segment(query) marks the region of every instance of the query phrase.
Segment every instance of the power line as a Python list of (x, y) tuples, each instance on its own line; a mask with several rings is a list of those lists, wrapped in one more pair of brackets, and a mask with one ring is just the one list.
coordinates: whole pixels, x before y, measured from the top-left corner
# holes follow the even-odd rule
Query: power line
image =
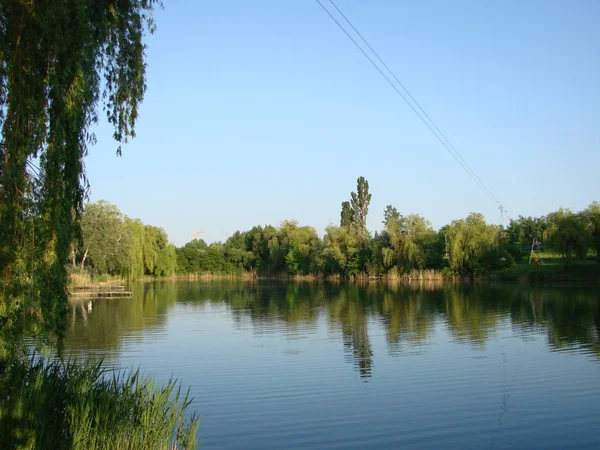
[(464, 159), (460, 153), (449, 140), (426, 112), (389, 67), (358, 30), (339, 8), (333, 0), (329, 0), (330, 2), (338, 12), (350, 26), (389, 73), (414, 103), (422, 114), (426, 117), (439, 134), (452, 149), (464, 164), (468, 170), (477, 180), (485, 190), (502, 210), (503, 209), (498, 201), (493, 194)]
[(397, 77), (394, 73), (351, 22), (343, 13), (333, 0), (329, 0), (333, 6), (365, 44), (368, 48), (390, 74), (407, 95), (414, 103), (420, 111), (420, 113), (407, 98), (365, 51), (362, 47), (349, 33), (322, 3), (320, 0), (315, 0), (327, 14), (369, 61), (426, 126), (445, 148), (448, 152), (459, 164), (487, 196), (496, 204), (500, 211), (506, 213), (506, 210), (480, 178), (477, 175), (458, 151), (441, 131), (435, 123), (423, 109)]

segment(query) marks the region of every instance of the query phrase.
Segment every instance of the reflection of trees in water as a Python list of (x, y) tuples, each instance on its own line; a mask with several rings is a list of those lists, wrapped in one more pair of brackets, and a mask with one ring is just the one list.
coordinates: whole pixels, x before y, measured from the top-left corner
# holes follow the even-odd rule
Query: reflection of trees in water
[(549, 348), (586, 347), (600, 357), (600, 310), (597, 290), (578, 288), (537, 288), (481, 285), (462, 286), (416, 283), (331, 284), (327, 283), (217, 280), (210, 282), (157, 282), (135, 286), (133, 299), (108, 299), (95, 301), (87, 322), (76, 307), (71, 322), (71, 331), (65, 341), (65, 348), (104, 350), (118, 348), (125, 336), (141, 336), (140, 332), (150, 327), (161, 327), (165, 322), (165, 314), (176, 302), (193, 308), (213, 304), (225, 306), (237, 327), (251, 327), (256, 334), (275, 333), (302, 333), (317, 325), (320, 317), (327, 317), (329, 330), (340, 331), (347, 359), (363, 377), (370, 377), (373, 369), (373, 352), (369, 334), (369, 322), (381, 323), (385, 329), (389, 351), (394, 353), (426, 344), (438, 325), (444, 325), (457, 342), (465, 342), (479, 348), (484, 347), (502, 323), (510, 324), (514, 334), (547, 333)]
[(475, 286), (447, 286), (444, 290), (446, 321), (450, 333), (460, 341), (467, 341), (476, 347), (484, 347), (491, 334), (495, 332), (499, 322), (507, 315), (506, 306), (502, 303), (503, 291), (499, 292), (494, 288)]
[(432, 332), (439, 306), (436, 301), (436, 296), (429, 292), (406, 288), (401, 290), (392, 291), (384, 290), (378, 298), (381, 302), (379, 310), (385, 324), (387, 340), (391, 348), (398, 352), (405, 345), (423, 345)]
[(559, 290), (533, 288), (526, 291), (518, 291), (513, 294), (511, 315), (514, 324), (522, 330), (527, 331), (533, 328), (540, 328), (546, 332), (550, 349), (555, 350), (577, 347), (584, 347), (591, 350), (600, 358), (600, 295), (590, 290), (579, 288), (567, 288)]
[(345, 353), (345, 360), (353, 364), (355, 369), (359, 371), (361, 378), (367, 378), (371, 376), (373, 354), (369, 338), (367, 321), (369, 313), (369, 299), (365, 294), (365, 290), (355, 285), (347, 285), (339, 289), (331, 289), (327, 298), (327, 304), (328, 316), (331, 323), (340, 326)]
[[(70, 305), (71, 311), (69, 326), (69, 331), (64, 341), (65, 351), (88, 350), (103, 351), (120, 348), (124, 336), (135, 336), (140, 340), (145, 329), (163, 326), (166, 320), (165, 316), (170, 306), (175, 304), (177, 291), (175, 284), (166, 282), (140, 284), (134, 287), (132, 298), (104, 298), (92, 300), (91, 311), (87, 308), (88, 299), (82, 302), (75, 302)], [(111, 357), (109, 352), (106, 356)]]

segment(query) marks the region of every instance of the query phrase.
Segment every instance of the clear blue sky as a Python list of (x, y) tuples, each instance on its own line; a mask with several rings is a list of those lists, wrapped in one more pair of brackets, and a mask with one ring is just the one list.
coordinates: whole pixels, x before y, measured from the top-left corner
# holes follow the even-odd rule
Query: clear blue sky
[[(380, 229), (384, 206), (390, 203), (404, 213), (421, 213), (437, 228), (472, 211), (483, 213), (490, 222), (500, 222), (500, 212), (314, 1), (168, 1), (156, 15), (158, 30), (148, 41), (147, 92), (137, 126), (137, 137), (123, 148), (123, 157), (117, 159), (108, 124), (97, 129), (99, 141), (86, 160), (92, 200), (105, 199), (119, 206), (125, 214), (164, 228), (177, 246), (189, 241), (194, 231), (203, 231), (205, 241), (223, 240), (236, 230), (293, 219), (323, 231), (328, 224), (339, 222), (340, 203), (348, 198), (361, 174), (368, 179), (373, 196), (367, 224), (372, 231)], [(541, 215), (563, 206), (578, 211), (600, 196), (600, 2), (594, 0), (562, 1), (426, 1), (422, 2), (338, 0), (338, 4), (512, 215)]]

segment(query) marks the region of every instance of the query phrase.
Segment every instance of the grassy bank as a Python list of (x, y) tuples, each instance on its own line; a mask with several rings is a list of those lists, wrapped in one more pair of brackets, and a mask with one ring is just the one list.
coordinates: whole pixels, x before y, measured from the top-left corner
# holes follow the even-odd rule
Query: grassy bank
[(0, 363), (0, 441), (5, 449), (47, 449), (92, 450), (108, 449), (153, 450), (196, 449), (196, 432), (200, 421), (193, 416), (188, 422), (183, 417), (189, 402), (187, 394), (183, 395), (178, 384), (173, 380), (163, 387), (157, 387), (151, 378), (144, 378), (137, 372), (126, 374), (119, 372), (108, 374), (99, 363), (87, 363), (80, 365), (72, 361), (50, 360), (31, 357)]
[(548, 257), (543, 260), (543, 264), (528, 264), (527, 262), (510, 267), (493, 273), (490, 278), (497, 281), (508, 282), (535, 283), (572, 283), (595, 284), (600, 282), (600, 267), (594, 260), (577, 260), (567, 265), (562, 259), (555, 257)]

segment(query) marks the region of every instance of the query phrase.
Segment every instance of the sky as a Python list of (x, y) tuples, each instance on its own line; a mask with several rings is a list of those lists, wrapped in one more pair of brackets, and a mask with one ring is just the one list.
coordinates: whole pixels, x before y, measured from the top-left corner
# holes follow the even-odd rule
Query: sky
[[(371, 231), (381, 230), (384, 206), (391, 204), (404, 214), (420, 213), (437, 228), (473, 212), (482, 212), (488, 221), (500, 224), (502, 217), (498, 209), (314, 0), (272, 0), (201, 2), (190, 0), (164, 0), (164, 8), (156, 11), (157, 32), (147, 38), (147, 90), (136, 127), (136, 138), (123, 147), (122, 157), (118, 157), (109, 124), (100, 123), (96, 130), (98, 140), (86, 160), (91, 202), (103, 199), (117, 205), (125, 215), (165, 229), (174, 244), (183, 245), (198, 231), (207, 242), (224, 240), (234, 232), (260, 224), (277, 225), (287, 219), (315, 227), (321, 235), (329, 224), (339, 224), (340, 204), (349, 198), (359, 176), (367, 177), (372, 195), (367, 224)], [(448, 1), (336, 0), (338, 6), (374, 48), (512, 217), (543, 215), (560, 207), (581, 210), (600, 196), (600, 3), (594, 0), (562, 1)], [(328, 0), (322, 2), (334, 12)]]

